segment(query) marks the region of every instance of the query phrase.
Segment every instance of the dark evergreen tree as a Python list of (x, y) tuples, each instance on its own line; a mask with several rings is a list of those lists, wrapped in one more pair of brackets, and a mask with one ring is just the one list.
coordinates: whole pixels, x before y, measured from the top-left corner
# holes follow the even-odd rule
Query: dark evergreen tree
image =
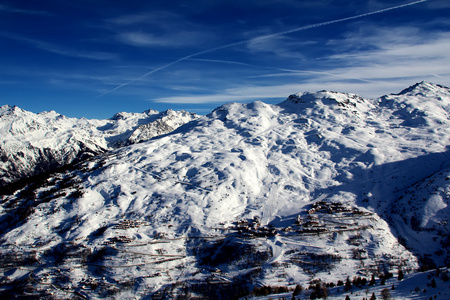
[(376, 297), (374, 292), (373, 292), (369, 300), (376, 300)]
[(434, 288), (437, 286), (436, 283), (435, 279), (433, 278), (431, 282), (431, 287)]
[(298, 284), (295, 288), (293, 294), (295, 296), (299, 295), (302, 291), (303, 290), (302, 286)]
[(376, 284), (374, 283), (376, 283), (374, 274), (372, 274), (371, 280), (369, 282), (369, 286), (372, 286)]
[(365, 277), (361, 279), (361, 285), (366, 285), (367, 284), (367, 280)]
[(400, 270), (399, 268), (398, 273), (398, 281), (399, 281), (403, 280), (404, 276), (404, 274), (401, 268)]
[(328, 289), (326, 285), (322, 282), (317, 282), (312, 288), (313, 290), (310, 296), (310, 299), (315, 299), (320, 298), (327, 299), (328, 295)]
[(344, 291), (348, 291), (352, 289), (351, 288), (352, 286), (350, 281), (348, 277), (347, 278), (344, 288)]

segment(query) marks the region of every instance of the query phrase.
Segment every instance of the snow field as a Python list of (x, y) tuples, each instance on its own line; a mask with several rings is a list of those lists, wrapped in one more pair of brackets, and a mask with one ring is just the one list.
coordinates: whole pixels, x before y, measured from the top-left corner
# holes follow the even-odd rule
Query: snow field
[[(177, 295), (186, 287), (197, 292), (212, 282), (217, 288), (244, 281), (249, 286), (293, 286), (300, 282), (304, 285), (315, 279), (333, 283), (357, 275), (368, 277), (374, 274), (418, 269), (418, 253), (430, 254), (444, 262), (447, 252), (435, 253), (443, 241), (438, 235), (448, 229), (448, 179), (447, 150), (449, 129), (431, 120), (448, 120), (449, 93), (440, 89), (440, 107), (425, 103), (422, 94), (429, 90), (436, 94), (436, 88), (425, 83), (401, 95), (391, 95), (371, 102), (352, 94), (323, 92), (294, 95), (281, 105), (270, 105), (259, 102), (248, 104), (228, 104), (172, 133), (143, 143), (127, 146), (85, 163), (64, 175), (74, 174), (78, 176), (83, 194), (73, 198), (61, 196), (39, 204), (42, 210), (31, 215), (4, 234), (7, 241), (27, 251), (35, 248), (44, 264), (53, 260), (46, 250), (65, 244), (75, 255), (62, 259), (63, 275), (72, 278), (73, 285), (79, 288), (83, 280), (96, 280), (104, 288), (86, 288), (81, 290), (94, 298), (104, 296), (107, 289), (114, 290), (118, 297), (140, 297), (161, 293)], [(7, 197), (5, 204), (23, 200), (17, 194)], [(313, 205), (323, 201), (325, 207), (309, 212)], [(328, 211), (332, 204), (343, 210)], [(13, 251), (12, 246), (1, 245), (4, 250)], [(32, 247), (38, 241), (47, 245)], [(433, 113), (421, 113), (426, 109), (433, 109)], [(84, 249), (92, 253), (83, 258)], [(405, 237), (401, 245), (398, 236)]]

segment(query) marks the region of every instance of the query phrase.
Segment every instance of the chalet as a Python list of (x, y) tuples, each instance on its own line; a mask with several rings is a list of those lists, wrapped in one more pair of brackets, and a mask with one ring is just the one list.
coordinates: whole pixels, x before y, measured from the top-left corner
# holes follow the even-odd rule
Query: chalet
[(290, 226), (288, 226), (284, 228), (283, 229), (284, 232), (288, 232), (292, 231), (292, 227)]
[(304, 226), (307, 227), (316, 227), (320, 225), (318, 221), (309, 221), (305, 223)]
[(304, 223), (304, 222), (301, 216), (299, 215), (297, 215), (295, 219), (295, 224), (300, 225)]
[(244, 227), (248, 226), (248, 221), (246, 220), (240, 220), (238, 221), (237, 222), (237, 227)]

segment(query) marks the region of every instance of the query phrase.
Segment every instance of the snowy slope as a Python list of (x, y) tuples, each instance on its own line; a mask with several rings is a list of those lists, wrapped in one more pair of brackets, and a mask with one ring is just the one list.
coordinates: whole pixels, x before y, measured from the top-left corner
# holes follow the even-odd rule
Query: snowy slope
[(140, 127), (136, 128), (127, 140), (131, 144), (142, 142), (161, 135), (169, 133), (181, 126), (197, 118), (198, 116), (192, 113), (184, 111), (174, 111), (170, 109), (166, 111), (161, 113), (156, 120), (147, 123), (139, 126)]
[(123, 144), (135, 141), (129, 139), (142, 125), (158, 123), (148, 130), (147, 136), (143, 136), (139, 141), (145, 140), (174, 129), (179, 126), (196, 118), (198, 116), (183, 111), (177, 112), (172, 111), (159, 113), (153, 110), (149, 110), (142, 113), (119, 113), (109, 120), (93, 120), (68, 118), (53, 111), (36, 114), (26, 111), (15, 106), (4, 105), (0, 109), (0, 129), (2, 133), (0, 140), (0, 185), (13, 181), (19, 178), (49, 170), (87, 156), (92, 156)]
[[(2, 278), (5, 291), (14, 286), (27, 287), (42, 296), (51, 292), (56, 297), (71, 297), (75, 293), (95, 298), (113, 294), (117, 298), (156, 296), (172, 298), (182, 295), (211, 297), (243, 295), (245, 289), (265, 285), (287, 286), (306, 285), (313, 279), (334, 282), (358, 275), (367, 277), (396, 271), (414, 272), (425, 254), (437, 264), (449, 263), (448, 248), (437, 254), (427, 248), (417, 247), (427, 229), (433, 230), (433, 248), (446, 241), (439, 234), (448, 232), (448, 207), (446, 179), (448, 175), (447, 147), (450, 137), (449, 120), (450, 90), (441, 86), (423, 82), (401, 92), (370, 100), (356, 95), (325, 91), (292, 95), (280, 105), (270, 105), (260, 102), (245, 104), (232, 103), (221, 106), (208, 115), (155, 139), (121, 148), (79, 164), (75, 169), (43, 178), (27, 187), (3, 192), (0, 215), (2, 259), (8, 266)], [(50, 282), (57, 285), (50, 292), (44, 284)], [(414, 214), (417, 221), (414, 226), (409, 222)], [(150, 125), (137, 132), (137, 137)]]
[(424, 263), (430, 263), (430, 258), (438, 265), (448, 265), (450, 256), (450, 242), (449, 227), (448, 223), (450, 219), (449, 201), (450, 197), (450, 169), (448, 167), (440, 171), (425, 179), (420, 181), (404, 191), (390, 208), (390, 221), (394, 226), (402, 240), (414, 251), (420, 253), (424, 256)]

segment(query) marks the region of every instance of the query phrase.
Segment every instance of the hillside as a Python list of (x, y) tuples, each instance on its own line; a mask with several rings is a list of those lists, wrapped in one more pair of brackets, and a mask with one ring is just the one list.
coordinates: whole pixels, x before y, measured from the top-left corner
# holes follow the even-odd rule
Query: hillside
[(161, 134), (165, 134), (198, 117), (197, 115), (183, 111), (176, 112), (171, 110), (159, 113), (153, 110), (149, 110), (142, 113), (118, 113), (110, 119), (104, 120), (95, 120), (68, 118), (53, 111), (36, 114), (24, 110), (16, 106), (3, 105), (0, 109), (0, 130), (2, 134), (0, 141), (0, 186), (18, 179), (48, 171), (104, 152), (123, 145), (147, 140)]
[(225, 299), (244, 294), (256, 287), (308, 285), (313, 280), (336, 283), (358, 275), (367, 278), (400, 272), (413, 273), (422, 265), (448, 265), (450, 256), (448, 244), (448, 162), (450, 89), (423, 81), (401, 92), (374, 99), (366, 99), (354, 94), (325, 91), (292, 95), (277, 106), (258, 102), (246, 104), (230, 103), (165, 135), (144, 142), (123, 147), (83, 161), (68, 170), (38, 177), (26, 186), (3, 188), (0, 218), (2, 273), (2, 292), (14, 294), (29, 294), (59, 298), (82, 297), (152, 298), (201, 297)]

